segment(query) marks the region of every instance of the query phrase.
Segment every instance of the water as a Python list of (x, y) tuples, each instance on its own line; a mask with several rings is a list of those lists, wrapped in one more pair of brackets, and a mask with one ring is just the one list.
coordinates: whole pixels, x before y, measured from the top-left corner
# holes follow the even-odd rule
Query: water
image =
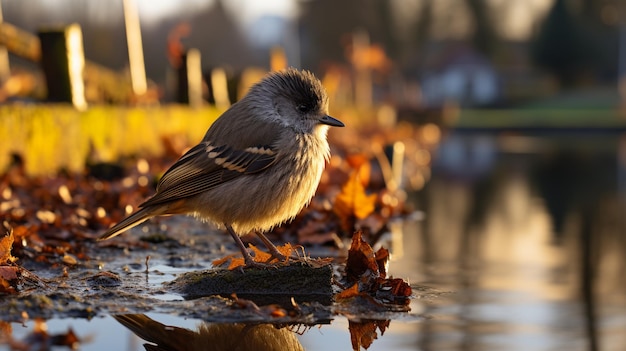
[[(384, 334), (378, 333), (369, 350), (623, 350), (626, 343), (626, 201), (626, 143), (623, 138), (613, 135), (565, 135), (497, 136), (474, 134), (451, 134), (444, 140), (434, 162), (432, 179), (422, 191), (410, 198), (425, 214), (425, 220), (405, 223), (395, 230), (394, 241), (403, 243), (395, 247), (389, 271), (393, 276), (407, 278), (416, 290), (418, 298), (412, 300), (410, 314), (394, 316)], [(106, 318), (49, 320), (48, 324), (50, 333), (64, 333), (70, 326), (83, 340), (81, 350), (143, 350), (143, 342), (110, 316)], [(331, 323), (300, 330), (296, 341), (306, 350), (352, 350), (347, 316), (337, 316)], [(146, 315), (162, 324), (197, 330), (202, 321), (175, 317), (163, 314)], [(208, 346), (236, 340), (242, 336), (241, 331), (220, 331), (214, 328)], [(31, 331), (33, 322), (24, 325), (12, 324), (14, 339), (21, 340)], [(262, 349), (259, 343), (253, 349)]]

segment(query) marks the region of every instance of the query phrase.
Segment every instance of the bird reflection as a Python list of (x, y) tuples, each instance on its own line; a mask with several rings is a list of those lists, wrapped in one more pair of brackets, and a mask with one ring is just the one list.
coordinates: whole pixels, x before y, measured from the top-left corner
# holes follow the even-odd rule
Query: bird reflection
[(140, 338), (150, 342), (143, 345), (146, 351), (210, 350), (229, 350), (234, 351), (257, 350), (261, 351), (282, 350), (304, 350), (294, 333), (287, 328), (280, 328), (270, 324), (254, 324), (234, 323), (214, 324), (202, 323), (196, 332), (188, 329), (165, 325), (150, 318), (143, 314), (125, 314), (113, 316), (116, 320), (129, 329)]

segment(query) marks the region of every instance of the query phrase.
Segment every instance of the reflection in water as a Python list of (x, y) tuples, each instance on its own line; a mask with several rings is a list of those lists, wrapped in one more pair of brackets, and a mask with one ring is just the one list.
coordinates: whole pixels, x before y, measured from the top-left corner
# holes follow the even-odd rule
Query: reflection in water
[[(143, 314), (122, 314), (111, 316), (116, 320), (130, 330), (140, 338), (149, 342), (143, 345), (146, 351), (214, 350), (244, 351), (249, 350), (264, 351), (281, 350), (297, 351), (305, 349), (297, 338), (313, 327), (300, 324), (239, 323), (201, 323), (196, 331), (171, 325), (166, 325), (154, 320)], [(357, 319), (359, 320), (348, 320), (349, 339), (353, 350), (369, 349), (377, 338), (384, 334), (390, 324), (390, 320)], [(326, 341), (325, 349), (334, 344), (330, 341)], [(343, 340), (345, 346), (349, 340)]]
[(142, 314), (126, 314), (113, 316), (118, 321), (139, 337), (152, 344), (144, 344), (145, 351), (212, 350), (228, 350), (237, 351), (256, 350), (260, 351), (305, 350), (296, 337), (294, 332), (287, 328), (270, 324), (255, 324), (233, 323), (210, 324), (204, 323), (199, 326), (197, 331), (162, 324)]
[[(405, 252), (411, 251), (411, 261), (404, 258), (389, 268), (398, 276), (410, 275), (413, 281), (453, 291), (452, 301), (438, 301), (426, 306), (426, 313), (434, 317), (419, 325), (418, 350), (562, 350), (621, 350), (626, 343), (626, 317), (620, 313), (626, 306), (626, 245), (624, 190), (618, 186), (624, 182), (624, 163), (618, 156), (618, 138), (578, 139), (526, 138), (522, 144), (511, 138), (485, 140), (484, 136), (478, 137), (480, 148), (473, 147), (477, 142), (472, 136), (453, 136), (450, 149), (446, 141), (434, 165), (433, 179), (415, 199), (426, 214), (426, 219), (415, 231), (413, 238), (405, 232)], [(502, 151), (502, 145), (516, 145), (515, 152)]]

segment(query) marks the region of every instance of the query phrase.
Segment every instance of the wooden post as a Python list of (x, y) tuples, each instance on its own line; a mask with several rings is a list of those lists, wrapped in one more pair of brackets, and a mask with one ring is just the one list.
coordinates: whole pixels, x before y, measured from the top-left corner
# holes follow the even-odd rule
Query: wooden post
[(147, 90), (147, 85), (144, 61), (140, 23), (136, 6), (135, 5), (132, 0), (123, 0), (123, 6), (125, 22), (129, 60), (132, 90), (135, 95), (144, 95)]
[(221, 110), (225, 110), (229, 108), (231, 103), (230, 101), (228, 87), (228, 79), (226, 71), (222, 68), (216, 68), (212, 70), (210, 75), (211, 81), (210, 83), (214, 101), (217, 108)]
[(196, 49), (189, 49), (182, 57), (182, 62), (181, 67), (178, 68), (178, 79), (177, 102), (191, 105), (189, 106), (197, 107), (202, 104), (202, 73), (200, 52)]
[(61, 29), (41, 30), (39, 34), (41, 49), (41, 64), (45, 75), (49, 101), (72, 103), (77, 109), (84, 109), (87, 105), (85, 98), (83, 75), (84, 65), (83, 41), (81, 27), (77, 24), (73, 24)]
[[(8, 52), (7, 48), (3, 45), (1, 46), (0, 47), (0, 83), (4, 83), (9, 78), (10, 74), (10, 70)], [(0, 5), (0, 25), (3, 21), (3, 16), (2, 12), (1, 3)]]

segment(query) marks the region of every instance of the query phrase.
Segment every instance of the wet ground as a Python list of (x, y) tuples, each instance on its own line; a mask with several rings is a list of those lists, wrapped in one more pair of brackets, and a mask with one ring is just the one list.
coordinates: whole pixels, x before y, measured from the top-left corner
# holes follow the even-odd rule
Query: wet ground
[[(156, 331), (161, 324), (192, 330), (167, 335), (166, 340), (178, 340), (176, 335), (219, 349), (245, 338), (253, 344), (249, 349), (261, 350), (266, 340), (280, 341), (277, 349), (352, 350), (351, 330), (362, 329), (370, 337), (356, 341), (370, 350), (622, 350), (626, 342), (626, 238), (626, 153), (625, 142), (617, 135), (512, 135), (497, 137), (474, 133), (450, 134), (440, 147), (433, 165), (433, 177), (424, 190), (411, 195), (411, 199), (424, 214), (424, 219), (398, 222), (384, 242), (393, 250), (388, 274), (407, 279), (414, 289), (409, 312), (379, 312), (310, 305), (312, 318), (286, 323), (249, 310), (234, 310), (229, 299), (207, 298), (185, 301), (162, 285), (184, 272), (208, 268), (211, 260), (234, 248), (226, 234), (206, 235), (212, 227), (183, 217), (154, 221), (144, 227), (147, 232), (166, 231), (178, 239), (149, 244), (138, 240), (130, 249), (117, 247), (93, 247), (93, 265), (82, 271), (69, 271), (66, 285), (50, 287), (51, 298), (21, 299), (19, 303), (49, 303), (51, 314), (46, 321), (49, 334), (66, 334), (70, 327), (81, 341), (81, 350), (144, 350), (139, 330), (126, 327), (110, 315), (121, 313), (138, 313), (134, 323)], [(12, 324), (14, 340), (25, 340), (35, 327), (34, 320)], [(116, 274), (108, 288), (91, 281), (100, 271)], [(54, 294), (76, 294), (72, 304), (55, 305)], [(341, 252), (310, 247), (311, 255), (341, 256)], [(281, 322), (270, 327), (261, 325), (266, 321)], [(63, 270), (47, 274), (63, 276)]]

